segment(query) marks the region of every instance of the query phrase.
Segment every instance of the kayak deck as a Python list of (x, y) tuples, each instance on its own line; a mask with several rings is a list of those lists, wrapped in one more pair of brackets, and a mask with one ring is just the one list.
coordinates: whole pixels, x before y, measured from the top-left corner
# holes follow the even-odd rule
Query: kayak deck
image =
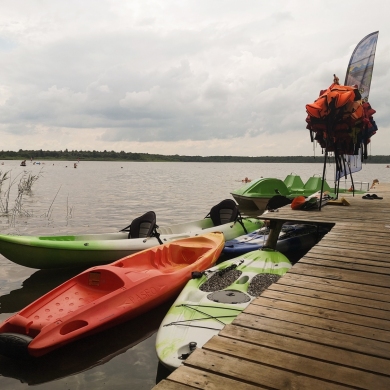
[(178, 367), (192, 352), (192, 348), (195, 344), (198, 349), (226, 325), (231, 323), (246, 307), (270, 285), (279, 279), (291, 266), (289, 260), (282, 254), (274, 250), (267, 249), (254, 251), (230, 260), (225, 261), (203, 272), (199, 278), (193, 278), (188, 282), (171, 307), (161, 324), (156, 339), (156, 352), (163, 365), (172, 370)]
[(201, 271), (215, 264), (223, 248), (224, 238), (222, 233), (216, 232), (201, 236), (184, 239), (152, 248), (121, 259), (109, 265), (93, 267), (77, 275), (51, 291), (5, 321), (0, 325), (0, 351), (8, 349), (9, 333), (26, 335), (32, 339), (27, 348), (32, 356), (40, 356), (71, 341), (139, 315), (161, 303), (175, 295), (189, 279), (192, 271)]
[[(213, 232), (220, 231), (224, 234), (225, 241), (246, 233), (243, 227), (240, 223), (233, 222), (215, 226), (209, 217), (205, 219), (166, 227), (164, 234), (161, 227), (160, 240), (156, 237), (138, 238), (128, 238), (127, 232), (62, 236), (22, 236), (0, 235), (0, 253), (8, 259), (20, 265), (38, 269), (46, 269), (76, 267), (88, 267), (103, 264), (107, 264), (129, 255), (166, 243), (189, 237), (193, 237)], [(263, 226), (263, 221), (255, 218), (244, 218), (242, 222), (249, 233)]]

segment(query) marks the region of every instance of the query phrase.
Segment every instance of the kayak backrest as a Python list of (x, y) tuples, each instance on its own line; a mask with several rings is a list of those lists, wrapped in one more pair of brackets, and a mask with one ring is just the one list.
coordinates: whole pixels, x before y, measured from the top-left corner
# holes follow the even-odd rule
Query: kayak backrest
[(128, 238), (142, 238), (151, 237), (155, 232), (157, 227), (156, 222), (156, 215), (154, 211), (149, 211), (141, 216), (134, 219), (129, 226), (120, 231), (128, 231), (129, 233)]
[[(308, 179), (304, 186), (304, 191), (305, 195), (309, 195), (321, 190), (322, 184), (322, 178), (317, 176), (313, 176)], [(325, 179), (324, 182), (323, 190), (326, 191), (332, 192), (332, 191)]]
[(291, 192), (302, 191), (304, 187), (304, 184), (300, 176), (295, 174), (290, 174), (284, 179), (284, 183), (285, 183), (287, 187)]
[(218, 204), (212, 207), (210, 211), (209, 215), (214, 225), (217, 226), (238, 220), (239, 212), (237, 204), (231, 199), (225, 199)]
[(245, 185), (237, 190), (236, 190), (231, 194), (242, 195), (252, 197), (270, 197), (277, 194), (286, 196), (290, 194), (290, 191), (282, 180), (274, 178), (261, 178)]

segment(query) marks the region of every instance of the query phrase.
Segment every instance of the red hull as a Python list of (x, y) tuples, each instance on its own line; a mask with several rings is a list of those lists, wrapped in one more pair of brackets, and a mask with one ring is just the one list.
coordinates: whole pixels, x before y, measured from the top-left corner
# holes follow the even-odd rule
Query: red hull
[(57, 287), (5, 321), (0, 327), (0, 333), (11, 333), (30, 336), (32, 340), (28, 345), (28, 353), (33, 356), (41, 356), (65, 344), (133, 318), (151, 309), (176, 296), (191, 277), (192, 271), (202, 271), (215, 264), (224, 246), (223, 233), (211, 233), (203, 236), (188, 238), (149, 249), (121, 259), (109, 265), (90, 268)]

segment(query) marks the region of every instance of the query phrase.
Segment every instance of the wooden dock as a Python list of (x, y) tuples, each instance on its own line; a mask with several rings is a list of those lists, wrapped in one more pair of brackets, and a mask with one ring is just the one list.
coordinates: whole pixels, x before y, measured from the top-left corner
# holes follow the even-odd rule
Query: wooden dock
[(278, 224), (284, 221), (334, 223), (332, 230), (279, 280), (254, 301), (229, 325), (188, 358), (183, 365), (153, 388), (157, 390), (214, 389), (233, 390), (268, 389), (376, 389), (390, 389), (390, 184), (381, 184), (371, 191), (384, 199), (364, 200), (361, 195), (345, 195), (351, 206), (324, 205), (321, 211), (293, 211), (289, 205), (265, 216)]

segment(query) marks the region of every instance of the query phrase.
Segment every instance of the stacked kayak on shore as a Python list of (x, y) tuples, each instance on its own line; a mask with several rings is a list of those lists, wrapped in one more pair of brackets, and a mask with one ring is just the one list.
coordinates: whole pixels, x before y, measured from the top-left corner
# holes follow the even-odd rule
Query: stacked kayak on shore
[(109, 265), (90, 268), (67, 281), (35, 301), (5, 321), (0, 326), (0, 354), (13, 357), (29, 355), (40, 356), (68, 343), (135, 317), (175, 297), (191, 277), (193, 271), (201, 272), (215, 264), (223, 248), (224, 236), (220, 231), (195, 237), (187, 238), (157, 246), (121, 259)]
[(218, 231), (223, 233), (225, 240), (230, 240), (243, 234), (252, 232), (262, 227), (264, 223), (256, 218), (241, 218), (237, 206), (233, 200), (226, 199), (211, 209), (209, 215), (203, 219), (180, 224), (157, 227), (155, 213), (151, 211), (136, 219), (128, 227), (117, 233), (90, 234), (58, 236), (24, 236), (0, 235), (0, 252), (3, 256), (17, 264), (28, 267), (39, 269), (74, 267), (86, 267), (110, 263), (121, 258), (152, 247), (180, 239)]
[(162, 364), (172, 370), (178, 367), (195, 349), (203, 346), (210, 338), (218, 333), (226, 324), (230, 324), (246, 307), (268, 287), (277, 280), (291, 268), (291, 264), (285, 256), (277, 251), (269, 249), (253, 251), (242, 256), (224, 262), (201, 273), (194, 274), (192, 279), (188, 282), (168, 312), (161, 325), (157, 334), (156, 345), (157, 354)]

